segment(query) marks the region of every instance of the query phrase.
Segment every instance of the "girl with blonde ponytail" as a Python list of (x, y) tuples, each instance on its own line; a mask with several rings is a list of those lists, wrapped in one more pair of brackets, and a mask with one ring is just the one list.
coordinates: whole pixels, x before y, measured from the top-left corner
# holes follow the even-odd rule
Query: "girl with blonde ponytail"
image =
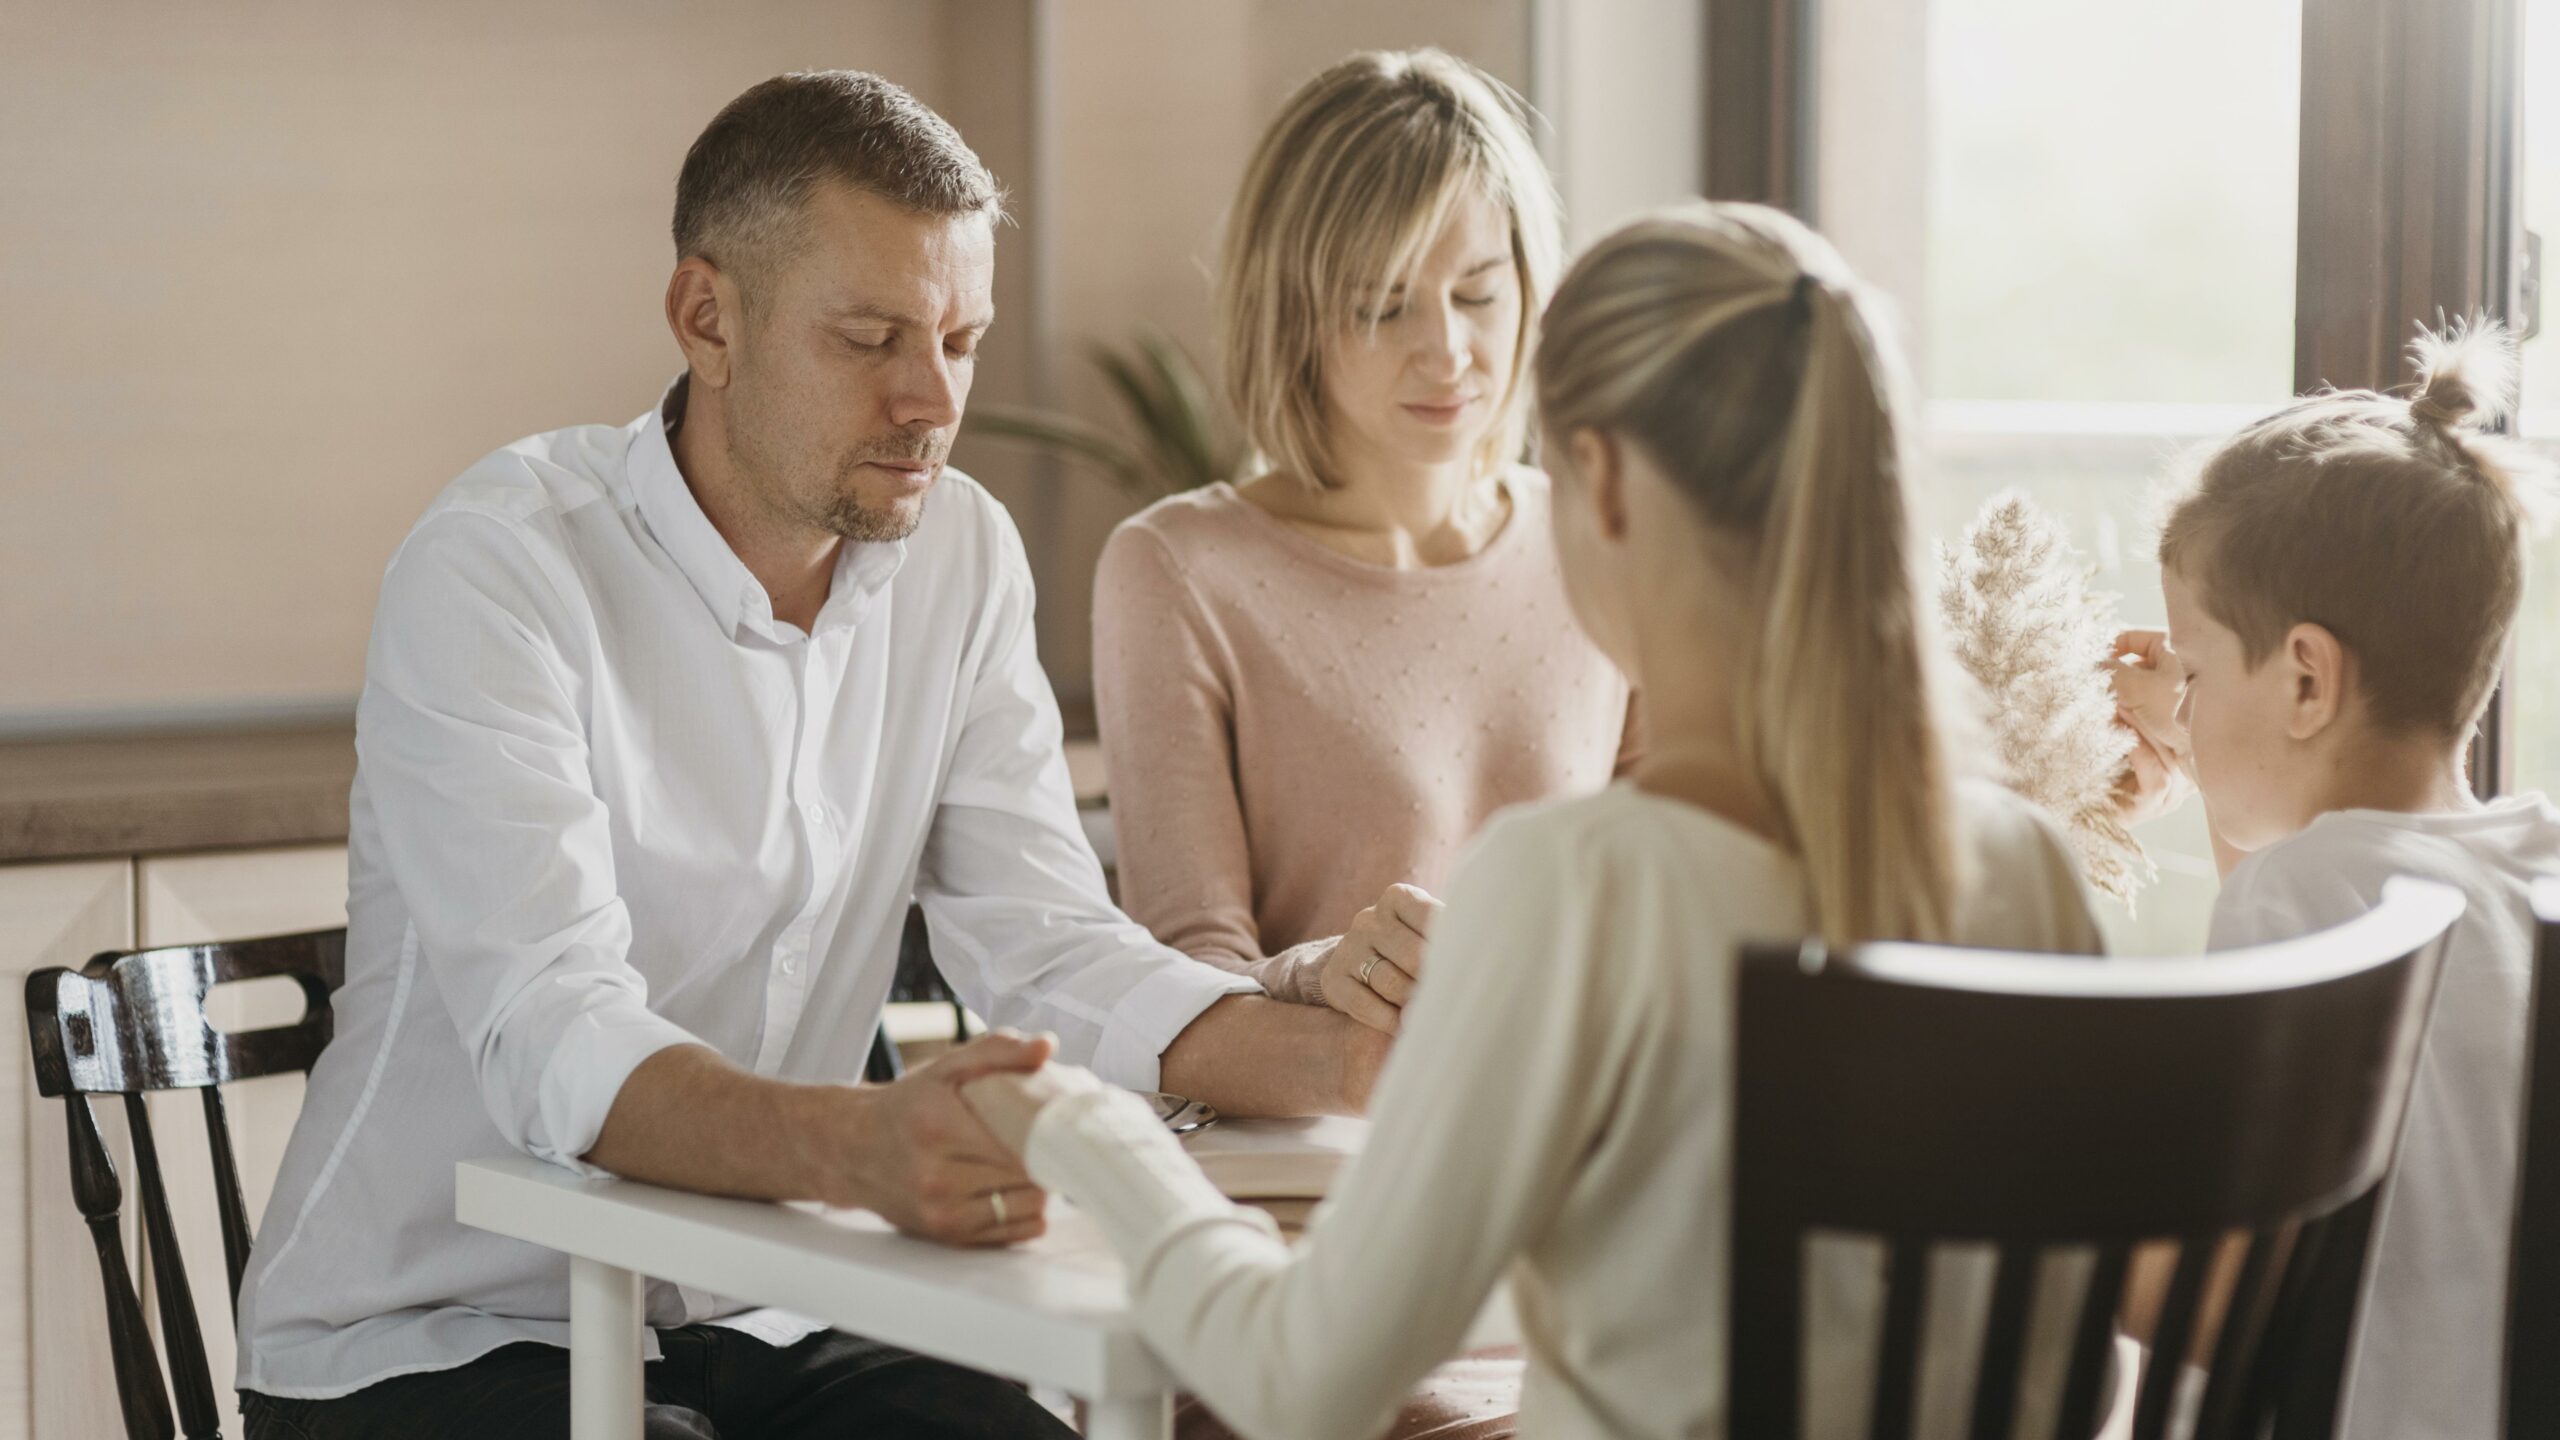
[[(1705, 734), (1663, 734), (1652, 769), (1667, 782), (1733, 790), (1732, 817), (1796, 852), (1817, 931), (1836, 945), (1874, 938), (1944, 940), (1952, 933), (1963, 874), (1908, 508), (1895, 367), (1878, 334), (1875, 308), (1826, 244), (1780, 211), (1699, 204), (1630, 225), (1598, 244), (1577, 266), (1551, 309), (1536, 371), (1550, 444), (1585, 481), (1580, 505), (1559, 505), (1560, 542), (1577, 548), (1593, 578), (1624, 568), (1601, 564), (1605, 548), (1623, 540), (1629, 466), (1640, 464), (1682, 504), (1666, 521), (1719, 562), (1704, 567), (1674, 548), (1660, 586), (1694, 595), (1695, 637), (1668, 623), (1650, 582), (1617, 603), (1585, 586), (1575, 599), (1606, 648), (1632, 648), (1645, 621), (1671, 645), (1722, 651), (1693, 719)], [(1678, 663), (1679, 657), (1620, 655), (1621, 665)]]
[[(1907, 500), (1897, 379), (1871, 303), (1828, 246), (1776, 211), (1700, 204), (1661, 213), (1607, 237), (1573, 267), (1546, 313), (1535, 369), (1567, 603), (1641, 696), (1647, 747), (1628, 777), (1596, 793), (1512, 809), (1485, 829), (1460, 863), (1394, 1054), (1371, 1104), (1371, 1139), (1295, 1252), (1209, 1185), (1143, 1104), (1066, 1067), (972, 1083), (967, 1097), (1040, 1182), (1096, 1218), (1123, 1254), (1144, 1335), (1209, 1405), (1252, 1436), (1373, 1434), (1414, 1379), (1455, 1348), (1497, 1279), (1512, 1278), (1528, 1356), (1523, 1435), (1724, 1436), (1732, 967), (1741, 942), (1770, 937), (1913, 938), (2046, 950), (2095, 949), (2097, 937), (2076, 873), (2050, 826), (2005, 790), (1953, 778), (1937, 713)], [(1812, 1262), (1826, 1302), (1809, 1307), (1816, 1381), (1871, 1361), (1879, 1317), (1859, 1301), (1855, 1259), (1821, 1247)], [(1805, 1434), (1863, 1434), (1859, 1384), (1815, 1384)]]

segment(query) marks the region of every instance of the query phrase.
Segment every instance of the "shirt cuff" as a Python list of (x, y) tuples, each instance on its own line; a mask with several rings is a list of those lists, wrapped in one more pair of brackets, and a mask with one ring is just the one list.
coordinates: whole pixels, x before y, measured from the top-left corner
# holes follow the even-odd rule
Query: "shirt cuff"
[(1122, 995), (1112, 1007), (1089, 1066), (1100, 1078), (1128, 1089), (1148, 1092), (1159, 1089), (1161, 1054), (1198, 1016), (1218, 1000), (1230, 995), (1263, 995), (1263, 987), (1250, 977), (1234, 974), (1168, 951), (1167, 962)]
[(705, 1043), (682, 1027), (636, 1004), (588, 1011), (577, 1016), (564, 1030), (541, 1074), (538, 1089), (539, 1132), (528, 1137), (528, 1152), (588, 1178), (614, 1178), (612, 1173), (581, 1158), (594, 1147), (613, 1104), (633, 1069), (656, 1052), (676, 1045)]

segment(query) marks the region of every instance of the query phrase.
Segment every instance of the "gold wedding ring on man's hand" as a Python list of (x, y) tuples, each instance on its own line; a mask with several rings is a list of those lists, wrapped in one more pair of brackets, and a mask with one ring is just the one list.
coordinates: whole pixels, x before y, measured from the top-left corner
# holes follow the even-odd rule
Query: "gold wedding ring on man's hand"
[(989, 1192), (989, 1198), (994, 1218), (994, 1223), (997, 1228), (1004, 1228), (1008, 1222), (1008, 1212), (1003, 1193), (999, 1190)]
[(1384, 958), (1382, 952), (1374, 951), (1356, 972), (1355, 977), (1363, 986), (1371, 987), (1371, 974), (1380, 961)]

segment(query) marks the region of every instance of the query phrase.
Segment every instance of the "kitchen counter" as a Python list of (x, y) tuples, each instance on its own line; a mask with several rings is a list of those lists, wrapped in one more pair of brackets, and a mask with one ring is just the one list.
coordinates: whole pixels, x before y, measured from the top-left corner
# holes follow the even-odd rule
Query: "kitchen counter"
[(356, 767), (351, 723), (318, 726), (87, 739), (32, 740), (0, 744), (0, 863), (92, 856), (152, 854), (204, 849), (342, 842), (348, 833), (348, 795)]
[[(348, 795), (356, 767), (352, 725), (343, 723), (310, 727), (74, 740), (23, 741), (0, 744), (0, 863), (227, 848), (344, 842), (348, 832)], [(1089, 739), (1069, 739), (1066, 754), (1080, 802), (1097, 806), (1103, 792), (1099, 746)]]

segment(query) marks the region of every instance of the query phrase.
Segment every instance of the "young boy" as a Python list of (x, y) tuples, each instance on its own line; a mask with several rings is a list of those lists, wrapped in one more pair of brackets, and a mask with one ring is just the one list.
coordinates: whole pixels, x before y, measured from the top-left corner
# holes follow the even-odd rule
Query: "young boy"
[(2522, 448), (2478, 431), (2511, 401), (2515, 351), (2501, 330), (2483, 327), (2419, 339), (2420, 390), (2410, 401), (2361, 392), (2308, 396), (2220, 446), (2165, 521), (2160, 549), (2170, 628), (2126, 635), (2116, 683), (2124, 715), (2145, 741), (2136, 807), (2159, 808), (2182, 773), (2201, 793), (2226, 879), (2212, 916), (2210, 948), (2238, 947), (2323, 929), (2362, 914), (2391, 875), (2417, 875), (2458, 886), (2469, 900), (2447, 952), (2395, 1174), (2381, 1199), (2340, 1433), (2352, 1440), (2494, 1440), (2499, 1424), (2503, 1313), (2533, 931), (2527, 892), (2535, 875), (2560, 872), (2560, 814), (2538, 793), (2480, 802), (2466, 780), (2466, 749), (2489, 696), (2523, 594), (2529, 503), (2543, 476)]

